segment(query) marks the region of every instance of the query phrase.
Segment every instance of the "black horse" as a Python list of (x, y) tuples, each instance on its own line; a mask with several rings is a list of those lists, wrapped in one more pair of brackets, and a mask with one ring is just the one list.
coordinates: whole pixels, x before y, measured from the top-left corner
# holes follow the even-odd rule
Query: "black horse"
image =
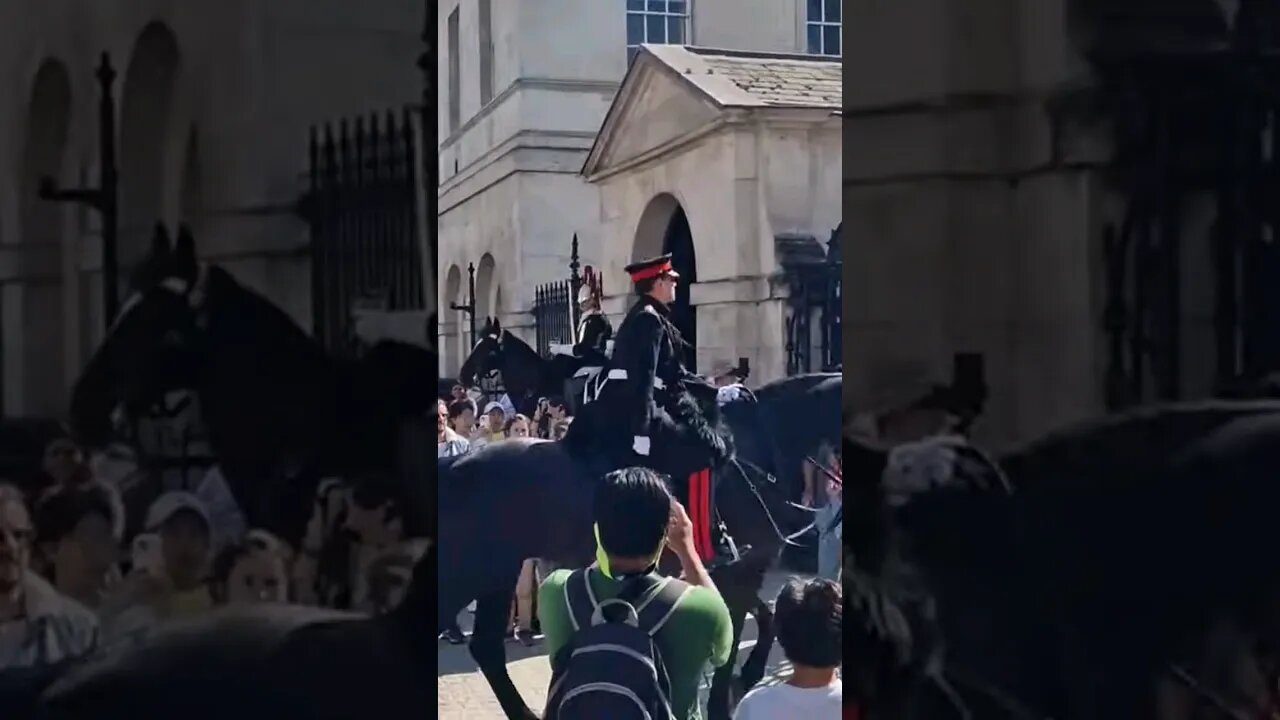
[[(842, 376), (836, 372), (794, 376), (767, 384), (754, 391), (757, 403), (733, 403), (725, 407), (725, 417), (732, 422), (738, 458), (762, 468), (782, 482), (793, 500), (800, 497), (805, 457), (815, 453), (820, 442), (835, 448), (839, 444), (842, 413)], [(566, 383), (582, 364), (581, 360), (563, 355), (545, 359), (525, 342), (492, 321), (487, 321), (479, 339), (460, 371), (460, 379), (470, 387), (480, 379), (499, 375), (505, 390), (520, 413), (532, 414), (538, 398), (564, 395)], [(570, 395), (566, 397), (575, 413), (582, 399)]]
[(932, 440), (893, 452), (849, 439), (843, 449), (848, 512), (846, 582), (855, 610), (874, 627), (881, 646), (860, 637), (863, 662), (850, 669), (850, 688), (869, 718), (959, 718), (940, 709), (956, 698), (975, 718), (1158, 719), (1157, 690), (1174, 688), (1193, 703), (1215, 708), (1224, 690), (1195, 671), (1203, 640), (1224, 616), (1249, 629), (1262, 646), (1276, 647), (1280, 626), (1263, 606), (1280, 598), (1280, 563), (1269, 550), (1280, 488), (1273, 479), (1280, 462), (1280, 402), (1214, 402), (1145, 409), (1068, 428), (1002, 457), (998, 465), (955, 440)]
[[(439, 460), (441, 562), (439, 581), (439, 618), (442, 628), (471, 600), (476, 600), (475, 627), (469, 648), (509, 718), (535, 718), (510, 680), (505, 667), (504, 632), (516, 577), (525, 557), (542, 557), (562, 566), (583, 567), (594, 559), (589, 507), (594, 485), (601, 471), (569, 456), (562, 443), (517, 439), (488, 446), (468, 456)], [(731, 611), (736, 643), (747, 612), (756, 615), (761, 637), (742, 672), (742, 684), (748, 688), (761, 678), (772, 641), (771, 616), (758, 597), (765, 572), (776, 559), (785, 540), (808, 516), (789, 505), (770, 479), (739, 464), (720, 484), (716, 504), (729, 530), (741, 544), (752, 546), (742, 562), (717, 571), (714, 578)], [(727, 720), (733, 659), (715, 676), (710, 703), (711, 718)]]
[[(483, 389), (495, 379), (500, 379), (501, 386), (518, 412), (531, 416), (537, 410), (537, 400), (541, 397), (566, 396), (566, 382), (583, 364), (580, 359), (558, 353), (549, 359), (544, 358), (529, 345), (509, 331), (502, 329), (497, 319), (487, 319), (479, 333), (479, 339), (459, 370), (459, 381), (468, 387), (479, 387)], [(577, 408), (574, 398), (567, 396), (572, 410)]]
[(173, 248), (162, 226), (133, 281), (132, 295), (72, 389), (71, 428), (88, 445), (102, 445), (113, 438), (112, 414), (122, 406), (130, 417), (144, 413), (170, 390), (183, 389), (196, 392), (212, 447), (231, 488), (252, 525), (271, 529), (294, 543), (300, 537), (317, 483), (322, 476), (392, 475), (398, 472), (399, 437), (405, 423), (425, 416), (436, 400), (430, 388), (438, 363), (435, 353), (399, 342), (378, 342), (358, 360), (333, 359), (277, 306), (242, 285), (216, 264), (200, 270), (192, 236), (184, 230)]
[(438, 702), (428, 674), (435, 663), (435, 631), (430, 619), (434, 593), (435, 550), (431, 548), (419, 563), (403, 603), (388, 614), (372, 618), (298, 606), (260, 606), (247, 610), (221, 611), (164, 629), (139, 646), (105, 657), (76, 662), (33, 673), (0, 673), (0, 703), (5, 717), (20, 720), (132, 720), (136, 718), (187, 718), (198, 720), (272, 716), (300, 720), (345, 720), (363, 717), (407, 720), (434, 716)]

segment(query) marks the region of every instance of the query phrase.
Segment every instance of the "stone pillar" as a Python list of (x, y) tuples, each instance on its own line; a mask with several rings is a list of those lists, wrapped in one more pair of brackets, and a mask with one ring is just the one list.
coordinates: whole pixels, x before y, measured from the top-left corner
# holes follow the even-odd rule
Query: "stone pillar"
[(785, 300), (766, 277), (753, 276), (694, 284), (691, 299), (698, 312), (698, 365), (704, 371), (709, 370), (714, 362), (721, 359), (736, 363), (738, 358), (747, 357), (751, 368), (751, 384), (756, 386), (786, 376), (784, 317)]
[[(1068, 44), (1065, 1), (957, 3), (944, 0), (863, 3), (847, 22), (844, 155), (845, 247), (845, 375), (851, 391), (884, 383), (897, 367), (909, 367), (947, 381), (954, 352), (981, 352), (987, 357), (991, 390), (987, 413), (977, 428), (980, 440), (996, 448), (1101, 410), (1099, 275), (1095, 275), (1098, 184), (1091, 171), (1065, 168), (1053, 142), (1056, 136), (1047, 107), (1061, 87), (1079, 78), (1083, 68)], [(903, 55), (900, 39), (910, 37), (912, 52)]]

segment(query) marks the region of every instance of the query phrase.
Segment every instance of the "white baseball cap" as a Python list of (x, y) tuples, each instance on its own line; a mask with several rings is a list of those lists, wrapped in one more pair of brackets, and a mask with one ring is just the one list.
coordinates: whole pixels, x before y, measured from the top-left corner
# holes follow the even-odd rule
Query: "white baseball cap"
[(197, 514), (211, 531), (213, 526), (210, 514), (206, 505), (199, 497), (192, 493), (184, 491), (170, 491), (162, 494), (152, 503), (147, 512), (146, 519), (146, 527), (148, 531), (154, 532), (180, 511), (188, 510)]

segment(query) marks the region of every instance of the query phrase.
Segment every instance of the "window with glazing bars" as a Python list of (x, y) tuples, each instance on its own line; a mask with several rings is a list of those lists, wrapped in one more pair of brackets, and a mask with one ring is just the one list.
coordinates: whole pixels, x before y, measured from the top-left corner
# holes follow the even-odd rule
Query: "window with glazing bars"
[(641, 44), (686, 44), (686, 40), (690, 13), (690, 0), (626, 0), (626, 34), (628, 63), (633, 58)]
[(841, 56), (841, 35), (842, 31), (841, 18), (841, 0), (807, 0), (806, 28), (807, 32), (807, 52), (811, 54), (834, 56)]

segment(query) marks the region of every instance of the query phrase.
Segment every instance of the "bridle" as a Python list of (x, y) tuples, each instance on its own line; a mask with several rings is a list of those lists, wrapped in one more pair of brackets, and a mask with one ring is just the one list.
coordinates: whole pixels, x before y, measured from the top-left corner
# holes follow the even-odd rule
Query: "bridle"
[[(169, 397), (183, 390), (196, 395), (196, 389), (192, 387), (173, 387), (161, 392), (159, 397), (142, 407), (134, 406), (131, 412), (126, 405), (122, 419), (128, 440), (137, 447), (139, 465), (157, 463), (163, 468), (178, 466), (185, 473), (188, 468), (205, 464), (199, 461), (211, 459), (189, 454), (191, 441), (200, 439), (186, 436), (180, 439), (182, 450), (177, 458), (162, 453), (158, 458), (148, 458), (143, 453), (141, 423), (147, 420), (162, 424), (181, 416), (193, 400), (189, 398), (181, 398), (172, 404)], [(123, 304), (108, 332), (108, 336), (116, 331), (125, 320), (145, 299), (148, 292), (164, 292), (183, 300), (192, 313), (190, 322), (183, 325), (182, 329), (171, 331), (180, 335), (177, 342), (188, 347), (196, 345), (195, 333), (206, 325), (207, 268), (200, 264), (195, 281), (176, 276), (169, 276), (159, 280), (150, 290), (133, 293)]]
[(771, 483), (776, 484), (776, 478), (750, 462), (733, 457), (729, 462), (743, 481), (764, 512), (773, 530), (784, 545), (800, 546), (794, 541), (814, 528), (816, 523), (812, 521), (796, 532), (788, 534), (780, 527), (759, 489), (751, 479), (744, 466), (749, 466), (766, 478)]
[(499, 379), (502, 375), (501, 366), (502, 353), (504, 352), (501, 337), (493, 333), (487, 333), (473, 347), (473, 352), (488, 340), (493, 346), (477, 359), (479, 367), (474, 376), (474, 384), (486, 393), (493, 393), (500, 389), (505, 391), (503, 384)]

